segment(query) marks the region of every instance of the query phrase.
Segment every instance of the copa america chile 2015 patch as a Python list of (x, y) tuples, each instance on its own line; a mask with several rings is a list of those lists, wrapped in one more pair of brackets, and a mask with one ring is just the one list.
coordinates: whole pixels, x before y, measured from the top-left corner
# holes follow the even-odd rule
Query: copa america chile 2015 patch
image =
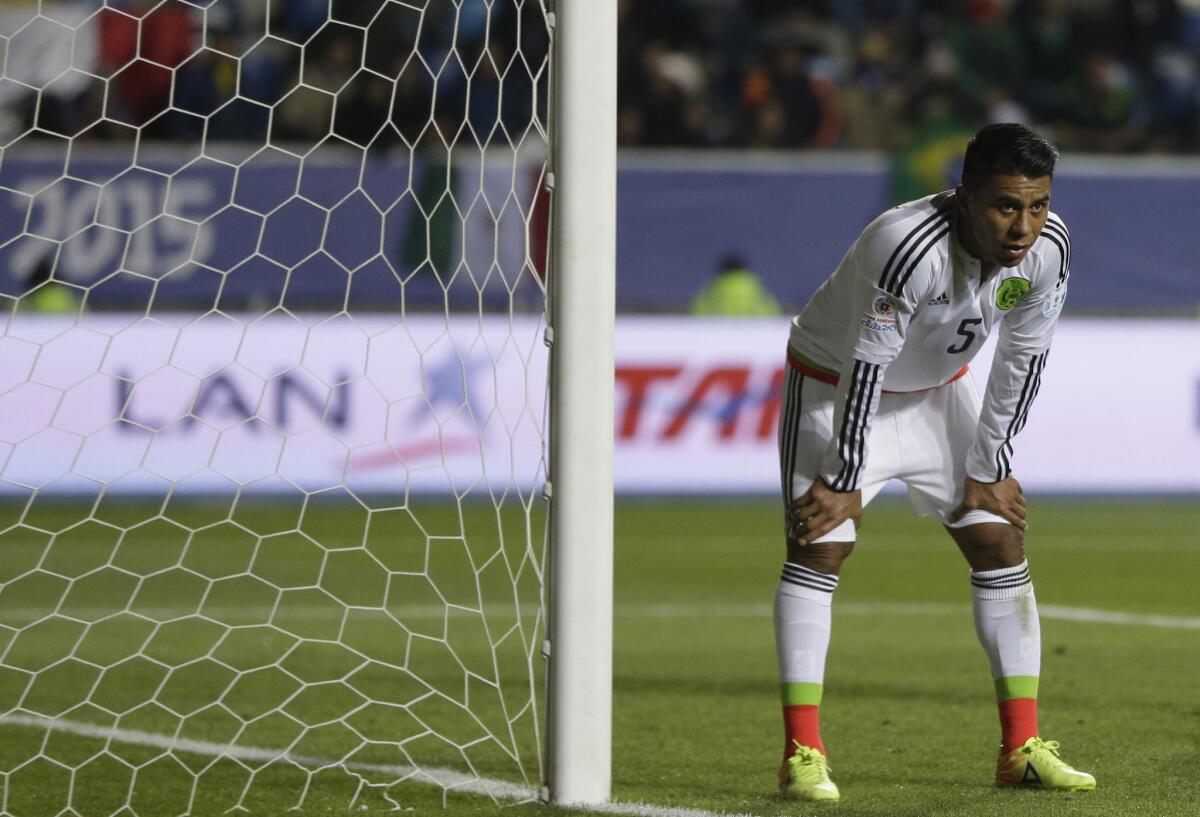
[(897, 332), (896, 317), (896, 308), (893, 302), (888, 297), (880, 295), (873, 300), (871, 313), (862, 315), (861, 326), (879, 332)]

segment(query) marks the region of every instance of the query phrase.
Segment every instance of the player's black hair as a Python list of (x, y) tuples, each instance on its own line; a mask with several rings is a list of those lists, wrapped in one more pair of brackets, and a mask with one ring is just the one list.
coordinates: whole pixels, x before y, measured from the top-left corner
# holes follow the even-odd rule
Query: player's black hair
[(969, 142), (965, 152), (962, 173), (962, 184), (969, 189), (978, 189), (996, 175), (1017, 175), (1031, 178), (1052, 177), (1059, 152), (1044, 138), (1027, 125), (1016, 123), (999, 123), (985, 126)]

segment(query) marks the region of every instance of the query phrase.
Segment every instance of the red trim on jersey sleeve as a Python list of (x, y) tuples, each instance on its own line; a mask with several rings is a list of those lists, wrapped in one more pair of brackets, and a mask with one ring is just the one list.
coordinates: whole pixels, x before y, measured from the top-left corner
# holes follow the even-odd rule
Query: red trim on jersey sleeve
[(787, 351), (787, 360), (792, 369), (810, 378), (832, 385), (836, 386), (839, 380), (838, 374), (829, 370), (819, 367), (801, 356), (789, 347)]

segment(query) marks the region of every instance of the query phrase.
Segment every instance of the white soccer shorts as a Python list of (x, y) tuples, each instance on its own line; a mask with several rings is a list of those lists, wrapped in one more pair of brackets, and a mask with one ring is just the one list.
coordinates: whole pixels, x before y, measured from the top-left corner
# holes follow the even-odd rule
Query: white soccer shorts
[[(975, 436), (982, 401), (970, 373), (942, 386), (917, 392), (883, 393), (871, 428), (867, 460), (861, 482), (862, 500), (864, 508), (892, 478), (905, 484), (917, 515), (937, 517), (944, 525), (949, 514), (963, 500), (966, 456)], [(819, 472), (821, 461), (833, 436), (835, 386), (799, 372), (788, 365), (781, 410), (780, 433), (780, 458), (784, 498), (789, 503), (807, 491)], [(986, 522), (1009, 524), (1005, 519), (988, 511), (972, 510), (950, 527), (958, 528)], [(816, 542), (845, 542), (857, 539), (853, 520), (847, 520)], [(790, 423), (793, 433), (785, 433)]]

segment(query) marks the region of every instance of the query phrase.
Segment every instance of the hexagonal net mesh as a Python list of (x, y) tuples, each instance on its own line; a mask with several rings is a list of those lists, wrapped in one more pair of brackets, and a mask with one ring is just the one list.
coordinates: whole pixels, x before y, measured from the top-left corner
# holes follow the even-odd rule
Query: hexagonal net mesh
[(546, 383), (545, 196), (550, 37), (544, 0), (114, 0), (0, 6), (0, 604), (0, 812), (7, 814), (167, 814), (379, 805), (390, 808), (473, 793), (506, 800), (534, 798), (542, 779), (541, 734)]

